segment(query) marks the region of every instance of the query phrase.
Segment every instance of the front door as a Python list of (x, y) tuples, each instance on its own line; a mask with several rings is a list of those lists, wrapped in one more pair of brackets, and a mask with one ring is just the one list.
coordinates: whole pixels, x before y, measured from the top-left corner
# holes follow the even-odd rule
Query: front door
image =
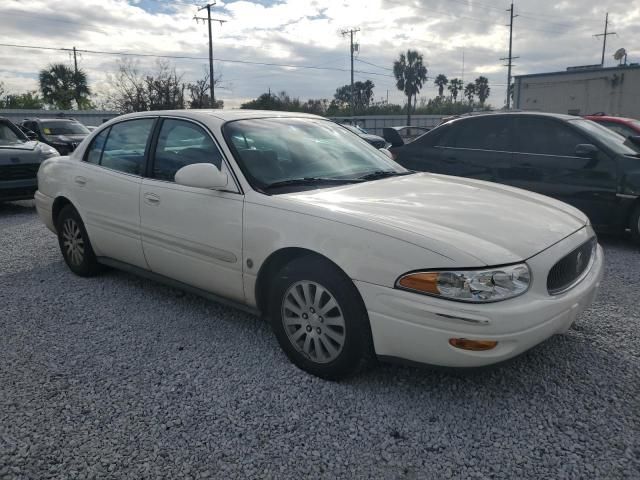
[(223, 170), (227, 168), (220, 151), (210, 133), (198, 124), (186, 120), (166, 118), (162, 120), (155, 148), (152, 155), (147, 178), (143, 179), (140, 197), (141, 223), (144, 254), (152, 271), (159, 274), (216, 294), (239, 301), (244, 301), (242, 278), (242, 226), (243, 196), (235, 186), (230, 174), (228, 191), (221, 191), (177, 185), (174, 180), (175, 174), (181, 167), (196, 163), (212, 163)]
[(616, 163), (606, 152), (601, 150), (592, 158), (578, 157), (575, 152), (577, 144), (591, 144), (591, 140), (566, 122), (558, 119), (523, 115), (516, 119), (517, 127), (516, 144), (513, 162), (513, 175), (510, 183), (515, 186), (555, 198), (574, 206), (584, 212), (595, 226), (604, 226), (610, 224), (612, 219), (610, 208), (616, 201)]

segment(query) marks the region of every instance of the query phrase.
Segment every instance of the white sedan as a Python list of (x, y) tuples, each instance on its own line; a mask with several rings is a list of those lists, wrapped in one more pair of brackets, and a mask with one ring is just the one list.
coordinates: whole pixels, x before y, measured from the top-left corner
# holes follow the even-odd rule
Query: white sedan
[(603, 272), (603, 252), (585, 215), (566, 204), (522, 190), (475, 180), (408, 171), (343, 127), (316, 116), (281, 112), (195, 110), (136, 113), (119, 117), (99, 127), (69, 156), (45, 160), (38, 173), (37, 210), (44, 224), (57, 235), (64, 260), (73, 272), (84, 277), (97, 274), (103, 264), (132, 272), (264, 315), (269, 321), (282, 348), (295, 365), (322, 378), (339, 379), (356, 372), (380, 358), (457, 367), (483, 366), (516, 356), (554, 334), (566, 331), (595, 295)]

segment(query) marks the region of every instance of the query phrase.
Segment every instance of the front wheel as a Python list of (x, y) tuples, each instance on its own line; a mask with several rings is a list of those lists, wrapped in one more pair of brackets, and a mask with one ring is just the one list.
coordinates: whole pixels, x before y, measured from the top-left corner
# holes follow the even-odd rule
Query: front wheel
[(272, 326), (280, 345), (293, 363), (307, 372), (325, 379), (338, 380), (354, 374), (373, 363), (374, 355), (367, 312), (359, 293), (350, 279), (328, 261), (312, 256), (306, 256), (294, 260), (281, 270), (273, 283), (269, 307)]
[(100, 266), (97, 261), (85, 228), (80, 216), (76, 210), (72, 205), (68, 205), (63, 208), (58, 217), (56, 226), (58, 234), (59, 245), (64, 259), (68, 267), (77, 275), (86, 277), (96, 275), (100, 270)]

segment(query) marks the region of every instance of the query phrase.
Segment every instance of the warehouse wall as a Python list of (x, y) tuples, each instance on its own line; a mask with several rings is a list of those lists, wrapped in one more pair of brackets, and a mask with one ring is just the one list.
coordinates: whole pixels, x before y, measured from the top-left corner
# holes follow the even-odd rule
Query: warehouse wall
[(640, 67), (620, 67), (580, 71), (564, 72), (516, 77), (515, 82), (514, 102), (515, 108), (557, 113), (584, 115), (600, 112), (604, 112), (609, 115), (640, 118)]

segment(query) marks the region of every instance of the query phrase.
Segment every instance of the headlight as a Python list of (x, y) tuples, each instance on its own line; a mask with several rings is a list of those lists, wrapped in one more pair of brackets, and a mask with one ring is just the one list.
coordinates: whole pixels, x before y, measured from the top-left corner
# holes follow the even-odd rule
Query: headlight
[(526, 293), (531, 281), (530, 270), (526, 264), (518, 264), (509, 266), (478, 270), (440, 271), (415, 272), (403, 275), (396, 282), (396, 288), (458, 301), (477, 303), (501, 301)]

